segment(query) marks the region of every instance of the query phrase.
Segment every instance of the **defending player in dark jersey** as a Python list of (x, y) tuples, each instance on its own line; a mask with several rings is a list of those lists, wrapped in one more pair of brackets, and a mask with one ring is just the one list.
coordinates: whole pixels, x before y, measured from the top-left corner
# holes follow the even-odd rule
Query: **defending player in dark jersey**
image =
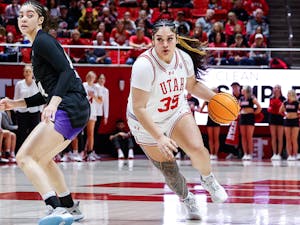
[(84, 218), (78, 208), (78, 202), (74, 203), (61, 171), (54, 161), (52, 160), (54, 156), (63, 150), (71, 141), (85, 126), (89, 118), (90, 110), (88, 101), (81, 80), (72, 65), (70, 60), (58, 42), (43, 30), (47, 22), (47, 13), (44, 7), (39, 3), (35, 1), (27, 1), (21, 7), (18, 20), (18, 24), (21, 32), (28, 37), (32, 45), (32, 61), (34, 76), (40, 92), (33, 96), (23, 99), (12, 100), (7, 98), (0, 101), (0, 110), (4, 110), (22, 107), (28, 107), (46, 104), (42, 113), (42, 122), (38, 124), (21, 146), (16, 157), (18, 164), (30, 181), (40, 194), (50, 210), (48, 215), (39, 221), (39, 225), (54, 225), (63, 224), (67, 225), (72, 224), (74, 220), (78, 220)]

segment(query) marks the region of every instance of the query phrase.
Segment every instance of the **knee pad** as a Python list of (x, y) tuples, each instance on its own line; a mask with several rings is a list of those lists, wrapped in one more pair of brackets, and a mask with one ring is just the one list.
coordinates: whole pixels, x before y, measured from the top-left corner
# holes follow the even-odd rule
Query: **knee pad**
[(176, 161), (159, 162), (152, 160), (151, 160), (155, 167), (159, 169), (161, 171), (165, 178), (166, 183), (172, 191), (176, 193), (177, 195), (183, 199), (187, 197), (188, 193), (188, 190), (185, 177), (180, 173), (178, 166), (176, 162)]

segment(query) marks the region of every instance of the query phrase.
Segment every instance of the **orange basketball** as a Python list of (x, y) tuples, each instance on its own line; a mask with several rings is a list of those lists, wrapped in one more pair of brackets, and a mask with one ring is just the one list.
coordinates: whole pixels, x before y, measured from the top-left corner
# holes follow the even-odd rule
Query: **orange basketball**
[(215, 122), (221, 124), (228, 124), (236, 119), (239, 113), (240, 109), (240, 107), (237, 100), (233, 95), (226, 93), (218, 93), (209, 101), (208, 106), (208, 113), (211, 119)]

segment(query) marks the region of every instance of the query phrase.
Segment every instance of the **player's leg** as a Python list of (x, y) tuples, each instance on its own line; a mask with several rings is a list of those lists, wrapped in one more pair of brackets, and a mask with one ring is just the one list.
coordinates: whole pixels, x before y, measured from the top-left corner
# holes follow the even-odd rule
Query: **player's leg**
[(44, 218), (39, 222), (42, 225), (50, 223), (56, 224), (60, 221), (70, 225), (73, 221), (73, 218), (64, 207), (63, 209), (60, 201), (56, 195), (59, 192), (69, 192), (63, 176), (60, 170), (52, 166), (52, 159), (56, 154), (64, 149), (71, 141), (65, 141), (64, 137), (54, 129), (54, 124), (50, 122), (48, 123), (42, 122), (35, 128), (24, 142), (19, 151), (16, 157), (18, 164), (28, 178), (42, 197), (47, 205), (52, 209), (51, 215)]
[(142, 145), (141, 147), (145, 153), (149, 158), (155, 167), (159, 169), (162, 173), (169, 188), (178, 195), (183, 202), (187, 210), (187, 219), (200, 220), (201, 216), (194, 196), (190, 191), (189, 193), (187, 186), (185, 177), (180, 173), (178, 166), (176, 162), (175, 158), (171, 161), (155, 146), (150, 146)]
[(191, 114), (186, 114), (177, 121), (174, 127), (172, 132), (171, 137), (184, 151), (190, 158), (192, 162), (193, 167), (198, 170), (201, 175), (201, 183), (204, 188), (210, 193), (213, 201), (216, 202), (224, 202), (228, 197), (227, 193), (221, 185), (217, 181), (212, 173), (208, 150), (205, 148), (200, 131), (194, 119)]

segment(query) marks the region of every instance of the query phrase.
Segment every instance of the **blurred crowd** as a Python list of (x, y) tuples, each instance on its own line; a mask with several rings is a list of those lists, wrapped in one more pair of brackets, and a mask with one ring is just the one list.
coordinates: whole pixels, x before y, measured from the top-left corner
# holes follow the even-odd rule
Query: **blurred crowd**
[[(67, 53), (71, 56), (72, 61), (78, 63), (97, 63), (104, 64), (119, 63), (133, 64), (138, 55), (151, 46), (152, 24), (161, 19), (174, 20), (179, 35), (199, 39), (207, 47), (255, 48), (255, 51), (240, 51), (212, 50), (208, 52), (208, 63), (212, 65), (269, 65), (271, 59), (270, 52), (263, 50), (257, 50), (257, 48), (267, 48), (270, 42), (270, 36), (268, 16), (269, 7), (265, 0), (186, 0), (182, 1), (174, 0), (139, 0), (135, 1), (127, 0), (88, 0), (73, 0), (69, 1), (59, 0), (46, 0), (41, 1), (48, 9), (50, 18), (49, 25), (49, 33), (64, 45), (80, 45), (132, 47), (130, 51), (123, 51), (119, 54), (113, 50), (109, 50), (99, 47), (89, 49), (85, 48), (66, 48)], [(17, 25), (18, 11), (23, 0), (13, 0), (11, 1), (2, 1), (0, 9), (0, 43), (18, 43), (25, 44), (29, 41), (20, 34)], [(30, 62), (29, 49), (12, 46), (2, 46), (0, 50), (0, 61), (9, 62), (21, 61)]]

